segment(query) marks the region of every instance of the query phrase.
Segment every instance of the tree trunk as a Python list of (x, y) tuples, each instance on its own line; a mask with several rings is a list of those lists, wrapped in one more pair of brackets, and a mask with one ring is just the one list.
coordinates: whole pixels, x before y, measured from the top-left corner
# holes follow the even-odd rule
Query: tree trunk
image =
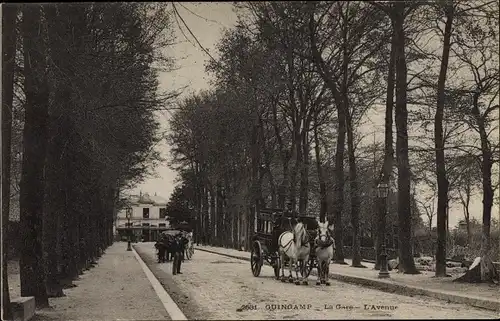
[(260, 152), (259, 129), (259, 125), (254, 124), (252, 131), (251, 144), (251, 151), (252, 173), (252, 201), (253, 199), (252, 209), (250, 212), (250, 219), (249, 226), (250, 224), (249, 235), (249, 243), (253, 236), (254, 230), (255, 215), (256, 215), (260, 212), (261, 190), (259, 175), (260, 171)]
[(309, 170), (310, 156), (309, 158), (310, 151), (310, 147), (308, 134), (309, 130), (309, 125), (306, 125), (303, 130), (301, 135), (303, 152), (302, 152), (301, 173), (300, 191), (299, 198), (299, 212), (302, 216), (307, 214), (308, 199), (309, 193), (308, 194), (309, 186)]
[(232, 204), (231, 208), (232, 226), (232, 247), (233, 249), (237, 249), (239, 248), (239, 244), (238, 225), (238, 220), (239, 222), (237, 208), (235, 204)]
[(321, 162), (321, 155), (319, 143), (318, 131), (317, 118), (317, 114), (315, 118), (314, 133), (315, 151), (316, 159), (316, 163), (318, 175), (320, 194), (320, 221), (325, 223), (328, 208), (327, 195), (325, 179), (323, 169)]
[(335, 261), (345, 265), (343, 251), (343, 237), (342, 214), (344, 199), (343, 191), (344, 183), (344, 160), (345, 138), (346, 132), (345, 123), (346, 113), (344, 103), (337, 88), (336, 80), (326, 64), (317, 48), (314, 30), (314, 14), (311, 14), (310, 19), (309, 33), (312, 52), (312, 59), (322, 78), (331, 92), (334, 98), (337, 111), (337, 120), (338, 124), (334, 174), (334, 195), (333, 220), (328, 220), (334, 222), (335, 253), (336, 257)]
[(210, 229), (209, 228), (209, 206), (208, 189), (205, 187), (202, 188), (203, 194), (203, 214), (202, 225), (203, 223), (202, 229), (204, 244), (206, 245), (210, 244), (208, 242)]
[(2, 303), (3, 311), (2, 320), (13, 319), (8, 282), (7, 265), (7, 248), (6, 244), (11, 244), (13, 240), (8, 240), (7, 237), (9, 222), (10, 205), (11, 165), (11, 149), (12, 127), (13, 92), (15, 57), (17, 37), (16, 32), (16, 20), (18, 8), (16, 4), (3, 4), (2, 25), (3, 29), (2, 40), (3, 45), (2, 56), (2, 65), (3, 69), (2, 78), (2, 183), (2, 234), (1, 243), (3, 248), (2, 265)]
[(273, 104), (272, 108), (273, 118), (273, 126), (278, 145), (282, 162), (283, 174), (283, 178), (278, 188), (278, 207), (284, 210), (286, 199), (286, 188), (289, 182), (288, 180), (289, 176), (289, 162), (290, 158), (287, 153), (284, 146), (281, 136), (281, 132), (279, 126), (277, 116), (277, 104)]
[(351, 221), (353, 234), (352, 235), (352, 267), (365, 267), (361, 264), (360, 241), (359, 228), (360, 224), (359, 219), (359, 210), (360, 206), (359, 191), (357, 177), (357, 172), (355, 155), (354, 144), (354, 135), (352, 125), (351, 116), (347, 115), (347, 137), (348, 151), (349, 173), (350, 186), (351, 212)]
[(440, 72), (437, 87), (437, 100), (434, 131), (435, 136), (436, 173), (438, 192), (437, 217), (437, 236), (438, 234), (436, 257), (436, 268), (435, 275), (438, 277), (446, 277), (446, 248), (447, 230), (446, 226), (447, 218), (448, 190), (449, 184), (446, 173), (444, 145), (445, 147), (445, 139), (443, 133), (443, 123), (445, 103), (445, 94), (446, 78), (448, 66), (453, 19), (453, 2), (448, 2), (445, 6), (446, 23), (444, 33), (444, 39)]
[(46, 76), (45, 55), (45, 50), (42, 39), (39, 34), (41, 23), (41, 11), (39, 5), (29, 5), (23, 7), (23, 20), (22, 27), (24, 47), (24, 67), (26, 102), (25, 107), (25, 122), (23, 136), (23, 160), (21, 181), (20, 206), (20, 224), (24, 239), (20, 259), (21, 296), (34, 296), (38, 307), (48, 307), (48, 299), (45, 284), (44, 260), (42, 250), (43, 221), (44, 185), (44, 167), (47, 143), (48, 101), (49, 95)]
[(216, 220), (217, 246), (222, 246), (224, 242), (225, 232), (224, 234), (225, 229), (224, 224), (224, 216), (223, 195), (221, 183), (217, 184), (217, 213)]
[(216, 203), (215, 205), (216, 200), (215, 193), (212, 186), (210, 186), (209, 189), (210, 203), (209, 226), (208, 231), (209, 229), (209, 245), (213, 246), (214, 244), (213, 242), (215, 238), (215, 217)]
[(45, 168), (45, 194), (46, 196), (44, 210), (44, 247), (46, 255), (46, 280), (47, 292), (49, 297), (59, 297), (63, 296), (62, 286), (59, 282), (59, 266), (61, 262), (61, 253), (60, 248), (61, 244), (62, 222), (62, 217), (65, 210), (64, 187), (64, 182), (66, 178), (64, 171), (63, 149), (68, 136), (60, 127), (65, 126), (58, 122), (58, 115), (51, 115), (49, 124), (50, 130), (47, 157)]
[[(394, 43), (395, 39), (394, 32), (392, 35), (390, 57), (388, 69), (387, 91), (386, 96), (385, 123), (384, 152), (384, 160), (381, 171), (381, 178), (377, 180), (384, 183), (389, 186), (391, 177), (394, 157), (393, 142), (393, 111), (394, 107), (395, 71), (395, 67), (396, 47)], [(386, 235), (386, 229), (387, 199), (377, 197), (376, 206), (378, 212), (376, 246), (376, 258), (375, 269), (380, 270), (380, 256), (382, 248), (382, 244), (385, 243)]]
[(482, 235), (481, 250), (481, 281), (485, 282), (490, 281), (498, 275), (495, 271), (492, 271), (493, 267), (491, 263), (490, 253), (491, 243), (490, 233), (491, 223), (491, 214), (492, 210), (494, 193), (491, 180), (493, 160), (491, 148), (488, 140), (488, 136), (483, 116), (480, 115), (478, 102), (479, 98), (479, 91), (474, 96), (472, 111), (477, 123), (477, 127), (480, 135), (481, 143), (482, 164), (481, 165), (482, 175), (483, 203)]
[(195, 169), (196, 202), (197, 203), (196, 212), (196, 226), (195, 237), (197, 245), (202, 241), (203, 231), (202, 227), (203, 219), (203, 190), (200, 181), (200, 175), (199, 163), (195, 161), (194, 167)]
[(345, 114), (344, 109), (341, 105), (338, 109), (338, 134), (336, 148), (335, 160), (334, 177), (335, 181), (334, 186), (334, 203), (333, 207), (335, 243), (336, 247), (336, 263), (344, 263), (343, 246), (342, 212), (344, 203), (344, 155), (346, 130), (345, 125)]
[(393, 4), (395, 11), (394, 17), (396, 56), (396, 92), (395, 117), (397, 133), (396, 147), (397, 151), (398, 175), (398, 217), (399, 239), (399, 270), (404, 273), (409, 274), (419, 274), (420, 272), (416, 269), (411, 246), (411, 232), (412, 224), (411, 217), (410, 172), (408, 150), (408, 122), (407, 99), (407, 69), (405, 57), (404, 10), (405, 12), (405, 3), (398, 2)]
[[(302, 144), (299, 129), (295, 128), (294, 131), (294, 141), (292, 151), (292, 155), (295, 159), (295, 163), (292, 169), (290, 177), (289, 196), (289, 200), (291, 204), (292, 209), (295, 210), (296, 208), (296, 200), (297, 180), (297, 176), (300, 169), (302, 165)], [(294, 124), (294, 128), (295, 127), (299, 126), (296, 124)], [(298, 122), (298, 120), (295, 121)]]
[(470, 204), (470, 188), (467, 192), (464, 206), (465, 210), (465, 217), (467, 232), (467, 242), (468, 246), (471, 246), (472, 240), (472, 236), (470, 222), (470, 212), (469, 208)]

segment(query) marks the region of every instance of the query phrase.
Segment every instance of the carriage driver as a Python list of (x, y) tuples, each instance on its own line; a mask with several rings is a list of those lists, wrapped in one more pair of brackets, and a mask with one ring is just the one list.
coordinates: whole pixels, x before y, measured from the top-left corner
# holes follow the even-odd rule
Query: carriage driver
[[(279, 215), (275, 212), (274, 214), (273, 212), (274, 219), (274, 223), (272, 235), (272, 244), (276, 251), (278, 251), (278, 239), (280, 235), (280, 234), (285, 231), (281, 228), (284, 226), (290, 225), (290, 229), (291, 227), (291, 221), (290, 220), (294, 218), (296, 217), (291, 201), (288, 201), (286, 205), (286, 209), (283, 211), (281, 215)], [(283, 224), (286, 220), (290, 221), (290, 224), (283, 225)]]

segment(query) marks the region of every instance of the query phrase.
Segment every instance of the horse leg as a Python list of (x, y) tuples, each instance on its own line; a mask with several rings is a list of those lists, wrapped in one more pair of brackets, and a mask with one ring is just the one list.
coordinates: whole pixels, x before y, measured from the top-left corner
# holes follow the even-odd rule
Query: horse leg
[(296, 277), (295, 283), (296, 285), (300, 285), (301, 283), (301, 277), (299, 275), (299, 271), (303, 270), (302, 269), (301, 261), (300, 261), (297, 259), (295, 267), (295, 271)]
[(322, 261), (318, 261), (318, 264), (317, 269), (318, 269), (316, 285), (321, 285), (322, 266)]
[(284, 261), (285, 263), (285, 257), (284, 253), (282, 253), (280, 254), (281, 260), (281, 281), (283, 282), (287, 281), (286, 280), (284, 272), (285, 268)]
[(330, 286), (331, 283), (329, 281), (329, 262), (326, 264), (325, 271), (326, 269), (325, 274), (325, 284), (326, 286)]
[(289, 282), (292, 283), (294, 282), (292, 271), (293, 268), (295, 263), (295, 260), (291, 258), (289, 258)]
[(325, 284), (325, 277), (327, 266), (327, 262), (325, 261), (321, 263), (322, 265), (321, 282), (323, 284)]
[(304, 262), (303, 265), (303, 271), (302, 284), (304, 285), (308, 285), (308, 277), (304, 277), (306, 273), (306, 268), (307, 270), (306, 265), (308, 261), (309, 263), (309, 257), (308, 257), (302, 262)]

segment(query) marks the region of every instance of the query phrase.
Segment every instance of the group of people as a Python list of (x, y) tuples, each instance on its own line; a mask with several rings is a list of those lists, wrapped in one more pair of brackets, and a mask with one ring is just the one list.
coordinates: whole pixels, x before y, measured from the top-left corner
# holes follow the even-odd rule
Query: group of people
[(182, 274), (181, 269), (181, 265), (185, 258), (185, 250), (186, 250), (190, 240), (190, 233), (183, 231), (178, 231), (175, 234), (161, 233), (159, 238), (155, 245), (156, 250), (157, 248), (158, 263), (163, 263), (172, 260), (173, 264), (172, 270), (173, 274)]

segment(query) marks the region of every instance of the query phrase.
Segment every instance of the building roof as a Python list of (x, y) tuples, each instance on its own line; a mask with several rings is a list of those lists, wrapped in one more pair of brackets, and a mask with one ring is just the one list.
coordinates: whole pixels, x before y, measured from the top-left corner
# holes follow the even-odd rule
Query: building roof
[(167, 204), (167, 200), (160, 196), (156, 195), (152, 196), (147, 193), (139, 195), (130, 195), (128, 200), (132, 205), (145, 204), (151, 204), (157, 206), (164, 206)]

